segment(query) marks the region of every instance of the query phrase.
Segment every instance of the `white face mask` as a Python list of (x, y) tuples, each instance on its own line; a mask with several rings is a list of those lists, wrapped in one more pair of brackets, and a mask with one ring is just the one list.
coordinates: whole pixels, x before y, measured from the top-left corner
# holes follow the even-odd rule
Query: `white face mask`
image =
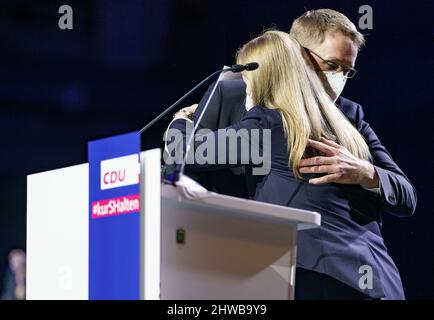
[(255, 106), (254, 105), (254, 104), (252, 99), (250, 95), (247, 94), (246, 96), (246, 100), (245, 105), (246, 111), (248, 111)]
[[(333, 101), (334, 103), (337, 99), (341, 94), (343, 90), (347, 80), (347, 77), (342, 73), (344, 72), (339, 72), (335, 73), (331, 71), (323, 71), (322, 73), (324, 74), (327, 80), (330, 87), (330, 89), (326, 88), (327, 93), (328, 93)], [(332, 92), (329, 92), (331, 88)]]

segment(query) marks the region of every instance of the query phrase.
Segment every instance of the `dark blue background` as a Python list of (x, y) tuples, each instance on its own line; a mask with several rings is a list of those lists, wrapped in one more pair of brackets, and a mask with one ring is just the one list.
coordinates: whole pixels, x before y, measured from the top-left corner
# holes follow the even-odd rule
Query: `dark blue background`
[[(25, 246), (26, 174), (87, 162), (87, 141), (140, 128), (209, 73), (225, 64), (232, 64), (238, 47), (266, 28), (276, 25), (283, 30), (289, 30), (292, 20), (307, 9), (327, 7), (341, 11), (357, 24), (359, 17), (358, 8), (366, 3), (373, 7), (374, 29), (364, 31), (368, 45), (359, 53), (356, 77), (348, 82), (343, 95), (362, 104), (367, 119), (395, 159), (418, 189), (419, 202), (415, 217), (408, 219), (384, 217), (384, 238), (401, 273), (408, 298), (434, 298), (434, 241), (432, 125), (434, 101), (433, 94), (433, 1), (315, 1), (261, 0), (239, 1), (170, 0), (146, 1), (133, 0), (65, 1), (44, 0), (33, 1), (11, 0), (0, 2), (0, 213), (0, 266), (5, 264), (8, 249)], [(60, 31), (58, 27), (58, 9), (61, 4), (70, 4), (74, 10), (74, 31)], [(143, 148), (161, 146), (163, 130), (170, 120), (169, 116), (144, 136)], [(188, 102), (198, 102), (203, 91)]]

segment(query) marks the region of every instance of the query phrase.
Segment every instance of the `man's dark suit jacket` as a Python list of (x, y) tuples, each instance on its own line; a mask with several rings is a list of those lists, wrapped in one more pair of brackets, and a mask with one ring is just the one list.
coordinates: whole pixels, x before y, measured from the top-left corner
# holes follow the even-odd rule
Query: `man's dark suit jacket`
[[(311, 185), (303, 180), (296, 179), (285, 163), (280, 163), (275, 159), (288, 159), (285, 137), (282, 130), (274, 130), (272, 137), (272, 178), (268, 176), (255, 185), (245, 179), (239, 168), (223, 169), (199, 174), (195, 177), (209, 189), (222, 193), (293, 207), (316, 211), (322, 215), (322, 226), (316, 229), (299, 232), (297, 259), (297, 267), (311, 270), (328, 275), (374, 298), (403, 299), (404, 295), (398, 270), (388, 254), (380, 232), (381, 214), (388, 213), (404, 217), (412, 215), (415, 209), (417, 200), (415, 189), (401, 170), (395, 163), (370, 126), (363, 119), (363, 112), (360, 105), (345, 98), (339, 98), (337, 104), (340, 109), (364, 137), (370, 149), (372, 160), (380, 180), (380, 196), (357, 185), (328, 184), (322, 185)], [(241, 80), (229, 80), (220, 82), (199, 127), (214, 130), (228, 127), (235, 124), (246, 123), (246, 117), (270, 126), (270, 122), (278, 123), (281, 119), (276, 111), (256, 106), (246, 114), (245, 107), (245, 83)], [(359, 282), (368, 268), (373, 271), (373, 288), (360, 289)], [(197, 117), (210, 93), (212, 85), (194, 113)], [(180, 126), (179, 121), (175, 121), (174, 126)], [(275, 157), (276, 151), (281, 157)]]

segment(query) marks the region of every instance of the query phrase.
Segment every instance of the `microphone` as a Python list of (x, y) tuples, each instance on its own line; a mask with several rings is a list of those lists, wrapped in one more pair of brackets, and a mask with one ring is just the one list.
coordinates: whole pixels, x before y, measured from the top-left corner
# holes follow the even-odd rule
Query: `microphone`
[[(256, 69), (259, 67), (259, 63), (254, 62), (243, 65), (236, 64), (228, 68), (224, 68), (216, 71), (211, 74), (199, 83), (184, 95), (155, 118), (142, 128), (139, 132), (141, 134), (147, 130), (160, 120), (164, 116), (169, 112), (181, 104), (181, 103), (195, 92), (213, 77), (224, 72), (231, 71), (237, 73), (244, 71), (251, 71)], [(203, 111), (207, 108), (204, 108), (201, 115), (203, 114)], [(211, 96), (214, 92), (213, 89)], [(209, 102), (207, 100), (207, 105)], [(198, 124), (200, 120), (199, 118)]]
[(259, 66), (259, 64), (255, 62), (253, 62), (245, 65), (241, 65), (237, 64), (234, 65), (230, 68), (232, 72), (236, 73), (244, 71), (251, 71), (256, 70)]
[[(189, 153), (191, 144), (194, 138), (195, 133), (203, 116), (209, 105), (212, 97), (219, 82), (219, 78), (214, 85), (212, 90), (206, 102), (204, 107), (198, 117), (195, 123), (192, 133), (188, 138), (186, 145), (186, 150), (182, 162), (180, 169), (178, 171), (179, 165), (176, 169), (173, 175), (171, 183), (174, 184), (182, 178), (186, 179), (183, 174), (185, 169), (186, 161), (187, 157)], [(235, 64), (229, 68), (223, 69), (221, 72), (231, 71), (237, 73), (244, 71), (251, 71), (256, 70), (259, 66), (259, 64), (255, 62), (253, 62), (243, 65)]]

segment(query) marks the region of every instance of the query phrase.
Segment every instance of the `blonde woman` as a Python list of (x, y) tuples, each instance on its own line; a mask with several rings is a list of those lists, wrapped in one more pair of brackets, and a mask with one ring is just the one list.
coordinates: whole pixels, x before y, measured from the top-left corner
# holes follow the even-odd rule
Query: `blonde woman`
[[(250, 109), (240, 121), (224, 130), (268, 131), (271, 136), (268, 147), (266, 139), (259, 139), (259, 151), (270, 151), (270, 169), (267, 174), (260, 176), (251, 175), (256, 163), (252, 161), (245, 166), (253, 199), (281, 205), (316, 211), (322, 215), (322, 228), (301, 232), (298, 240), (296, 299), (403, 299), (404, 295), (398, 270), (388, 254), (379, 229), (379, 218), (369, 199), (376, 196), (358, 185), (344, 184), (312, 184), (308, 181), (319, 177), (316, 173), (302, 174), (298, 167), (303, 158), (311, 156), (318, 152), (309, 146), (320, 140), (330, 145), (337, 143), (359, 159), (370, 160), (369, 149), (362, 136), (339, 110), (325, 91), (304, 49), (286, 33), (275, 31), (267, 31), (242, 47), (237, 54), (237, 63), (244, 64), (254, 61), (259, 63), (258, 70), (243, 73), (247, 95), (252, 99), (254, 107)], [(170, 127), (185, 136), (188, 119), (185, 110), (177, 113)], [(217, 166), (240, 165), (242, 156), (238, 154), (237, 163), (216, 164), (219, 154), (216, 146), (215, 162), (200, 165), (194, 164), (189, 166), (190, 170), (213, 169)], [(218, 141), (218, 132), (212, 132), (194, 139), (194, 147), (198, 148), (205, 141)], [(371, 273), (368, 284), (364, 283), (360, 271), (368, 267)], [(231, 150), (229, 146), (225, 153), (228, 158)], [(246, 139), (252, 136), (240, 135)]]

